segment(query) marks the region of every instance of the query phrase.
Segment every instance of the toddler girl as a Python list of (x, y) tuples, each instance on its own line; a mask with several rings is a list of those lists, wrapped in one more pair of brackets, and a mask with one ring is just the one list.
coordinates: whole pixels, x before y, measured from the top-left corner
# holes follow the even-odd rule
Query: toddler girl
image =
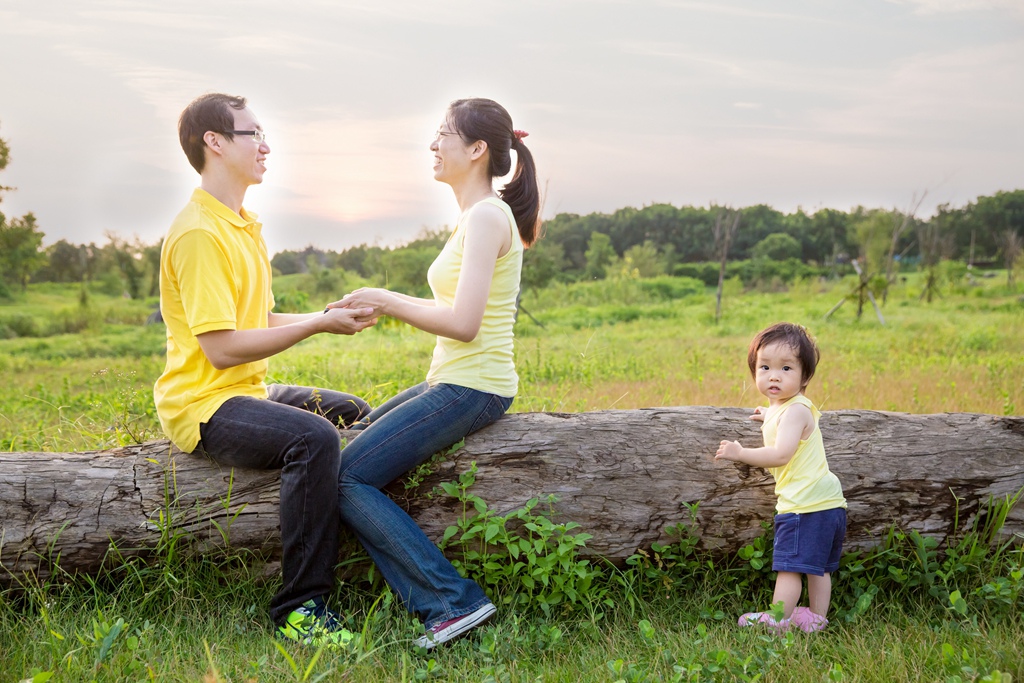
[[(826, 627), (831, 588), (830, 574), (838, 569), (846, 525), (846, 503), (839, 480), (829, 469), (818, 424), (820, 412), (803, 393), (814, 373), (821, 353), (803, 326), (779, 322), (756, 335), (749, 346), (748, 363), (757, 388), (769, 401), (768, 408), (758, 407), (751, 419), (762, 421), (763, 448), (746, 448), (736, 441), (721, 441), (715, 459), (736, 461), (768, 469), (776, 481), (777, 513), (774, 519), (773, 569), (777, 574), (773, 602), (783, 602), (783, 620), (779, 621), (769, 612), (746, 613), (738, 620), (741, 626), (763, 623), (782, 632), (793, 626), (809, 632)], [(801, 596), (803, 574), (807, 575), (809, 608), (796, 606)]]

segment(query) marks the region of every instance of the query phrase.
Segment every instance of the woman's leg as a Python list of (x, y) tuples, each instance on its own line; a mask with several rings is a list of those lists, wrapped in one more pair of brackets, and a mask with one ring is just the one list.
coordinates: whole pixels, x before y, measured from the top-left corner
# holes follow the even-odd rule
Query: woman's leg
[(379, 489), (439, 452), (500, 417), (512, 403), (509, 399), (458, 386), (441, 384), (418, 392), (397, 404), (369, 425), (344, 448), (339, 476), (340, 518), (356, 535), (390, 585), (411, 612), (418, 614), (428, 628), (447, 620), (473, 612), (489, 601), (476, 582), (462, 578), (451, 564), (408, 515)]
[(360, 418), (357, 422), (349, 426), (349, 432), (363, 430), (371, 424), (398, 406), (428, 390), (430, 386), (425, 382), (406, 389)]

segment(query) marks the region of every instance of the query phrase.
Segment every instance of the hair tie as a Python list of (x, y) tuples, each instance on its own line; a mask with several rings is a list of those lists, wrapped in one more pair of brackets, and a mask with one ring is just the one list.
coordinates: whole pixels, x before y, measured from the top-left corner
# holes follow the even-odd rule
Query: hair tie
[(529, 135), (529, 133), (523, 130), (513, 130), (513, 135), (516, 141), (520, 141)]

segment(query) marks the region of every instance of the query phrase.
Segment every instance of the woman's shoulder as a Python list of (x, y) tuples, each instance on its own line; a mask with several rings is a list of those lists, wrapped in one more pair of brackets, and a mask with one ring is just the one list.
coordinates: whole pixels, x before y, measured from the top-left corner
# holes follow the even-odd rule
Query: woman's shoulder
[(490, 230), (499, 231), (503, 233), (509, 229), (510, 225), (515, 225), (511, 210), (505, 202), (498, 198), (485, 198), (472, 206), (464, 213), (460, 223), (468, 231)]
[(511, 210), (507, 203), (497, 197), (488, 197), (481, 200), (472, 206), (466, 211), (465, 216), (466, 220), (474, 220), (478, 219), (483, 220), (497, 221), (508, 216)]

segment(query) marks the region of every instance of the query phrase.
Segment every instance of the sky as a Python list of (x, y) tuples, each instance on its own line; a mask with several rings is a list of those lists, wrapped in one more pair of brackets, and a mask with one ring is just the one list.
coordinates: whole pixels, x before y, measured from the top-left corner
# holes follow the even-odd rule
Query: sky
[(863, 207), (907, 209), (923, 196), (918, 215), (930, 215), (938, 205), (962, 206), (982, 195), (1024, 188), (1024, 0), (518, 0), (511, 2), (484, 0), (203, 0), (0, 0), (0, 136), (12, 147), (0, 185), (18, 188), (5, 194), (0, 209), (9, 217), (35, 213), (47, 245), (59, 240), (105, 243), (107, 233), (155, 244), (199, 182), (177, 143), (176, 118), (193, 97), (213, 91), (244, 95), (266, 130), (271, 151), (263, 184), (250, 188), (244, 205), (260, 215), (270, 253), (312, 245), (337, 251), (359, 244), (395, 245), (453, 224), (459, 211), (449, 188), (432, 180), (430, 141), (452, 99), (474, 96), (494, 98), (508, 109), (536, 159), (545, 200), (543, 214), (606, 212), (658, 203), (695, 206), (767, 204), (784, 211)]

